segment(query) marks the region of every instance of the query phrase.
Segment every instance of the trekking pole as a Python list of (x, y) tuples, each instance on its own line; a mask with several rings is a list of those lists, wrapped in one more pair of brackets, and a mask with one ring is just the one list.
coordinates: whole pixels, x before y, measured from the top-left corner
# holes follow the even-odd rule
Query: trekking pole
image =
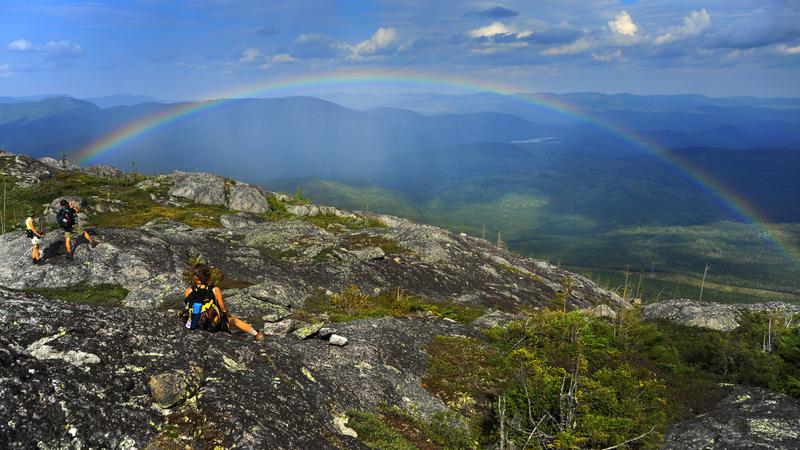
[(26, 252), (25, 250), (18, 260), (15, 263), (15, 265), (17, 265), (27, 256), (29, 251), (27, 249)]

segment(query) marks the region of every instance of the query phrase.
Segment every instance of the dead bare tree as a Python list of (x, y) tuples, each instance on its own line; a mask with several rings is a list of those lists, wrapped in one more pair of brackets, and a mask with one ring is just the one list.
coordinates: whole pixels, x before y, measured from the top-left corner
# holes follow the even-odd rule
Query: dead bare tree
[(768, 318), (768, 329), (765, 333), (762, 343), (762, 351), (768, 353), (772, 353), (772, 326), (773, 318), (771, 313)]
[[(572, 373), (563, 375), (561, 390), (559, 397), (560, 421), (560, 426), (562, 430), (573, 429), (575, 425), (575, 419), (579, 403), (577, 397), (580, 360), (580, 354), (578, 354)], [(566, 382), (569, 377), (569, 383)]]
[(4, 180), (3, 185), (3, 200), (2, 221), (2, 234), (5, 234), (6, 230), (5, 226), (6, 220), (6, 183)]
[(500, 450), (506, 450), (508, 441), (508, 433), (505, 428), (506, 422), (506, 401), (504, 396), (499, 396), (497, 402), (498, 402), (497, 406), (499, 418), (499, 446)]
[(634, 438), (626, 440), (616, 445), (604, 448), (601, 450), (611, 450), (616, 449), (626, 444), (637, 441), (645, 437), (650, 434), (655, 430), (655, 426), (653, 426), (650, 430)]
[(701, 285), (700, 293), (699, 297), (699, 301), (702, 301), (703, 292), (704, 288), (704, 284), (706, 279), (707, 274), (710, 268), (710, 267), (706, 262), (705, 266), (702, 280)]

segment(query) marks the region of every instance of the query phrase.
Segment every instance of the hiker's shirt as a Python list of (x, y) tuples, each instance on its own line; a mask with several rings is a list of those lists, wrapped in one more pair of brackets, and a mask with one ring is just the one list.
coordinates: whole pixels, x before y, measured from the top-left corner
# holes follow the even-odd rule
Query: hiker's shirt
[(27, 237), (31, 240), (33, 244), (36, 244), (43, 235), (36, 229), (33, 217), (28, 217), (25, 222), (26, 228), (26, 233)]

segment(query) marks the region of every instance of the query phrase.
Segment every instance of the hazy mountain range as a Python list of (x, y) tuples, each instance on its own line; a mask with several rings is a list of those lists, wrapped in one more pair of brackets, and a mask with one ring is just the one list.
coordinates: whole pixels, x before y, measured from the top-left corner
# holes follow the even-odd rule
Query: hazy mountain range
[[(59, 156), (62, 149), (72, 154), (130, 123), (186, 107), (199, 109), (123, 142), (93, 161), (128, 168), (133, 160), (140, 171), (161, 172), (176, 169), (211, 171), (290, 192), (299, 187), (315, 200), (350, 208), (389, 212), (475, 234), (493, 235), (499, 232), (514, 249), (530, 254), (547, 255), (578, 265), (618, 267), (630, 262), (637, 266), (691, 270), (709, 260), (728, 272), (775, 289), (775, 273), (787, 265), (780, 255), (767, 254), (757, 267), (733, 256), (739, 248), (760, 249), (764, 246), (743, 230), (730, 231), (722, 221), (745, 219), (727, 202), (705, 185), (711, 179), (774, 222), (800, 223), (800, 99), (712, 98), (694, 95), (666, 96), (605, 95), (593, 93), (533, 96), (571, 105), (569, 114), (543, 107), (525, 97), (484, 93), (471, 95), (408, 94), (402, 95), (328, 95), (326, 100), (310, 97), (229, 100), (216, 105), (158, 103), (147, 97), (121, 96), (94, 102), (64, 97), (0, 100), (0, 147), (37, 156)], [(800, 241), (793, 227), (784, 232), (788, 240)], [(687, 174), (686, 168), (702, 175), (702, 181)]]

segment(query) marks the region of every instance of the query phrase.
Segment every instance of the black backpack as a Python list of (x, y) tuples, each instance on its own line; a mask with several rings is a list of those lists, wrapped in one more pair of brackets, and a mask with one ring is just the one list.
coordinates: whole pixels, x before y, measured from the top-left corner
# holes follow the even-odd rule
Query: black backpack
[(66, 230), (70, 228), (75, 225), (75, 216), (74, 211), (70, 208), (65, 208), (60, 209), (57, 214), (56, 219), (58, 223), (61, 228)]
[(184, 300), (185, 305), (184, 309), (183, 318), (186, 321), (185, 326), (191, 330), (199, 329), (212, 332), (217, 331), (223, 331), (227, 330), (227, 319), (219, 310), (213, 290), (213, 286), (193, 286), (191, 292)]

